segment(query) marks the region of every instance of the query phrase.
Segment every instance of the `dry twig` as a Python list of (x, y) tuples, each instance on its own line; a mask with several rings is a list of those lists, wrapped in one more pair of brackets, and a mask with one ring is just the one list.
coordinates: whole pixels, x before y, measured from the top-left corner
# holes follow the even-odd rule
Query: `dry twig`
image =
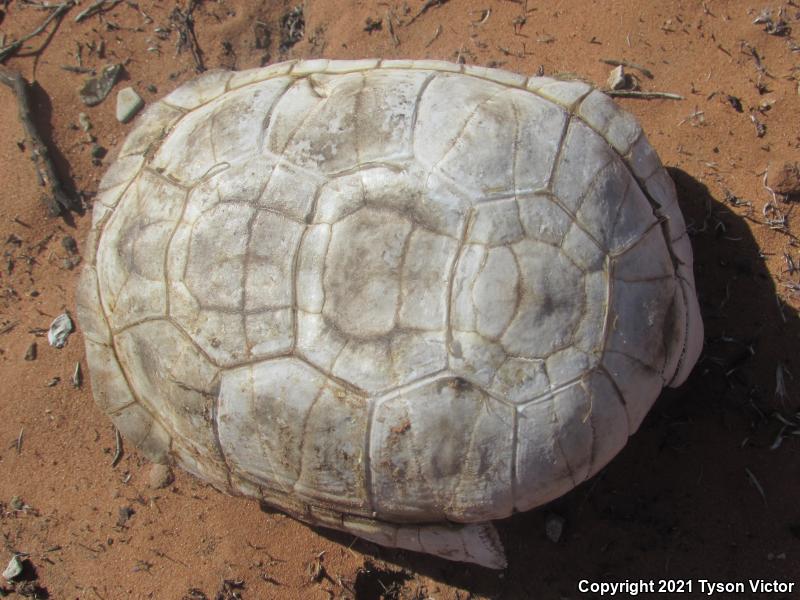
[(8, 45), (0, 48), (0, 62), (2, 62), (10, 56), (16, 54), (25, 42), (42, 33), (47, 27), (51, 21), (55, 20), (58, 22), (75, 4), (74, 0), (69, 0), (66, 2), (46, 8), (53, 9), (46, 19), (34, 30)]
[(0, 82), (9, 87), (15, 95), (18, 104), (19, 118), (23, 125), (31, 150), (31, 157), (34, 163), (40, 184), (46, 188), (46, 192), (42, 199), (52, 216), (60, 215), (64, 209), (71, 210), (80, 208), (77, 200), (66, 193), (55, 173), (54, 167), (47, 147), (40, 136), (31, 117), (31, 113), (28, 101), (28, 85), (26, 81), (19, 73), (0, 66)]
[(96, 14), (110, 10), (123, 0), (96, 0), (94, 3), (78, 14), (75, 18), (75, 22), (79, 22)]
[(610, 96), (643, 99), (660, 99), (683, 100), (686, 98), (678, 94), (665, 92), (651, 92), (627, 90), (609, 90), (604, 92), (605, 93)]

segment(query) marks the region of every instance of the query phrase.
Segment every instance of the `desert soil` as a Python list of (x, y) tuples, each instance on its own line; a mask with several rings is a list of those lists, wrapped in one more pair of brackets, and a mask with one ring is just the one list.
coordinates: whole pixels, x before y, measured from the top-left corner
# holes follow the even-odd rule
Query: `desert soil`
[[(299, 6), (278, 0), (116, 1), (107, 0), (100, 12), (75, 23), (75, 16), (92, 3), (84, 0), (4, 63), (30, 80), (35, 123), (51, 148), (59, 176), (87, 209), (64, 217), (48, 217), (11, 91), (0, 85), (0, 363), (0, 570), (13, 553), (24, 553), (27, 584), (16, 584), (17, 593), (62, 599), (167, 598), (418, 598), (590, 598), (576, 589), (579, 580), (693, 579), (697, 598), (697, 580), (742, 581), (752, 578), (800, 582), (800, 437), (796, 436), (800, 404), (800, 257), (796, 208), (764, 186), (768, 167), (800, 159), (800, 51), (800, 5), (734, 1), (398, 1), (310, 0)], [(342, 534), (314, 530), (245, 499), (227, 497), (182, 472), (165, 490), (148, 487), (148, 463), (128, 446), (115, 466), (115, 429), (94, 405), (87, 381), (77, 388), (70, 381), (77, 362), (87, 372), (80, 330), (58, 351), (42, 335), (56, 315), (73, 310), (78, 264), (61, 240), (71, 235), (81, 254), (98, 181), (130, 127), (115, 120), (116, 91), (132, 85), (149, 103), (189, 79), (202, 67), (244, 69), (288, 58), (435, 58), (585, 80), (603, 87), (612, 68), (600, 59), (627, 60), (651, 71), (629, 68), (643, 90), (677, 93), (684, 99), (619, 99), (620, 104), (637, 116), (676, 181), (693, 240), (697, 284), (707, 332), (704, 353), (687, 385), (665, 392), (622, 453), (599, 475), (548, 506), (498, 523), (511, 563), (504, 573), (379, 547)], [(1, 47), (35, 28), (51, 12), (32, 0), (4, 0), (0, 13)], [(63, 66), (99, 70), (108, 63), (124, 64), (123, 76), (107, 99), (93, 108), (83, 105), (77, 92), (87, 75)], [(566, 519), (563, 535), (556, 544), (545, 536), (545, 521), (551, 513)], [(772, 24), (752, 23), (767, 8), (772, 10)], [(88, 135), (79, 124), (81, 111), (92, 121)], [(188, 14), (196, 35), (196, 53), (186, 26)], [(32, 343), (38, 347), (35, 360), (24, 359)]]

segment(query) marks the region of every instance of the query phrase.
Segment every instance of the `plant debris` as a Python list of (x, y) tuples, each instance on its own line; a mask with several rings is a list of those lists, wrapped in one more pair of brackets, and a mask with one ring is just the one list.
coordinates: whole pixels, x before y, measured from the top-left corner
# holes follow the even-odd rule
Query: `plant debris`
[[(77, 3), (73, 0), (69, 1), (55, 5), (40, 5), (44, 8), (52, 11), (44, 21), (36, 29), (8, 45), (0, 47), (0, 64), (9, 57), (17, 53), (26, 41), (41, 34), (54, 19), (57, 24), (70, 9)], [(33, 53), (36, 54), (41, 48)]]
[(305, 23), (303, 9), (303, 5), (297, 5), (282, 16), (280, 23), (280, 29), (281, 39), (279, 47), (280, 52), (285, 52), (301, 40), (303, 39)]
[(195, 63), (195, 71), (200, 74), (206, 70), (204, 62), (204, 54), (197, 39), (194, 27), (194, 11), (202, 0), (189, 0), (186, 9), (182, 11), (176, 6), (170, 14), (169, 20), (178, 30), (179, 34), (177, 44), (177, 52), (180, 53), (188, 47), (192, 54), (193, 59)]
[(752, 22), (755, 24), (765, 24), (764, 31), (769, 34), (776, 36), (788, 36), (791, 32), (791, 28), (786, 21), (783, 15), (783, 9), (782, 7), (776, 19), (774, 18), (771, 9), (764, 9), (760, 15)]
[(30, 147), (31, 157), (34, 163), (40, 186), (45, 188), (47, 193), (41, 198), (52, 216), (60, 215), (63, 210), (77, 210), (80, 206), (76, 198), (66, 192), (56, 174), (50, 155), (49, 149), (39, 134), (31, 115), (28, 97), (29, 84), (20, 74), (4, 67), (0, 67), (0, 82), (11, 89), (17, 101), (19, 118), (23, 125), (26, 136), (26, 145)]
[(382, 31), (382, 19), (374, 19), (371, 17), (367, 17), (365, 23), (364, 27), (364, 31), (371, 33), (375, 31)]
[(244, 580), (233, 580), (225, 579), (213, 600), (242, 600), (242, 597), (239, 591), (245, 588)]
[(124, 527), (128, 521), (135, 513), (132, 507), (128, 506), (124, 506), (119, 508), (118, 513), (118, 518), (116, 524), (119, 527)]
[(726, 98), (727, 101), (734, 110), (739, 113), (743, 113), (743, 107), (741, 101), (738, 97), (731, 95), (727, 95)]

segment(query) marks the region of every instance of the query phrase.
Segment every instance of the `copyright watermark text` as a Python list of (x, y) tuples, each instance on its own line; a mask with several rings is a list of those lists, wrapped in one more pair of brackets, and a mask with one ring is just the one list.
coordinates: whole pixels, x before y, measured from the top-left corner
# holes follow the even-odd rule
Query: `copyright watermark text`
[(664, 594), (699, 593), (711, 597), (716, 595), (741, 594), (746, 592), (761, 593), (790, 593), (796, 591), (796, 583), (776, 580), (750, 579), (743, 581), (729, 582), (720, 582), (699, 578), (697, 579), (663, 579), (655, 580), (651, 579), (629, 580), (614, 582), (601, 582), (584, 579), (578, 582), (578, 591), (582, 593), (590, 593), (610, 597), (620, 595), (635, 596), (647, 594)]

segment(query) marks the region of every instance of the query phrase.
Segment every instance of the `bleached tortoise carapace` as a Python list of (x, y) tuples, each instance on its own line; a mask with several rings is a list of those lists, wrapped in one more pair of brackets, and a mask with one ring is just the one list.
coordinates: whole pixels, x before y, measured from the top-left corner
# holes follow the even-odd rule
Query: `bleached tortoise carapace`
[(345, 531), (381, 544), (502, 569), (507, 560), (492, 521), (549, 502), (595, 474), (623, 447), (663, 388), (683, 383), (700, 353), (703, 336), (693, 277), (691, 247), (672, 182), (634, 119), (589, 85), (433, 61), (316, 61), (283, 63), (244, 72), (211, 72), (180, 87), (142, 114), (101, 184), (77, 300), (95, 399), (124, 435), (154, 461), (177, 464), (223, 491), (258, 498), (306, 522)]

